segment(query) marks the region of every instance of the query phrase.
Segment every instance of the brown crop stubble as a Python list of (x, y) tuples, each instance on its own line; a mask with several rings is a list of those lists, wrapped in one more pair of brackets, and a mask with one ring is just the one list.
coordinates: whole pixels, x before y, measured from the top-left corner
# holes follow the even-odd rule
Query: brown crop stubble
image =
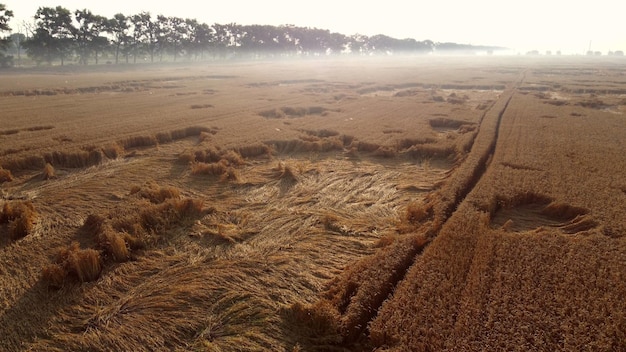
[(9, 182), (13, 180), (13, 177), (10, 171), (8, 170), (6, 170), (0, 166), (0, 183)]
[(60, 248), (57, 253), (55, 261), (42, 269), (42, 279), (47, 282), (52, 288), (60, 288), (66, 281), (72, 278), (81, 283), (95, 280), (99, 277), (102, 270), (102, 260), (99, 251), (92, 249), (80, 249), (78, 242), (74, 242), (68, 246)]
[(9, 240), (14, 241), (23, 238), (32, 232), (34, 228), (34, 224), (37, 218), (37, 213), (31, 201), (12, 201), (4, 203), (4, 204), (0, 213), (0, 224), (8, 224), (9, 230)]

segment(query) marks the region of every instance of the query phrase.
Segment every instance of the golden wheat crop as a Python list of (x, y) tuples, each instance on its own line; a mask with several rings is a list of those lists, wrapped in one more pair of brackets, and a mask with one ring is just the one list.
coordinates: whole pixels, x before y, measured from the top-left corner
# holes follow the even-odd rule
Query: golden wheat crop
[(521, 58), (396, 58), (323, 61), (266, 62), (173, 66), (152, 64), (147, 71), (113, 67), (72, 71), (71, 80), (52, 69), (8, 71), (0, 84), (3, 106), (0, 157), (0, 350), (16, 351), (109, 350), (150, 351), (155, 350), (396, 350), (625, 350), (625, 326), (626, 184), (622, 142), (625, 136), (622, 63), (576, 60), (546, 61)]

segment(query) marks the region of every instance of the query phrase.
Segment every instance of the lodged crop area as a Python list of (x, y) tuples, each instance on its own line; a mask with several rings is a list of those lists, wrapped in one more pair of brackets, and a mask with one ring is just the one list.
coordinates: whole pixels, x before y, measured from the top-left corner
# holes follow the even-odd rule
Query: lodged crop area
[(106, 68), (44, 68), (8, 71), (0, 84), (3, 108), (0, 131), (0, 350), (66, 351), (71, 350), (341, 351), (626, 350), (626, 164), (623, 142), (626, 137), (626, 72), (620, 58), (467, 58), (397, 57), (293, 61), (148, 65), (141, 71), (122, 66)]

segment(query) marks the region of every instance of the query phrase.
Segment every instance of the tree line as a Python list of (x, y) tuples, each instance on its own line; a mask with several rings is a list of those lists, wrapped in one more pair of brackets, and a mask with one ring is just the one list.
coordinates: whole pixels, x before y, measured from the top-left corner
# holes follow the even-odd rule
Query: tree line
[[(10, 65), (12, 58), (5, 54), (10, 45), (19, 54), (22, 48), (36, 64), (59, 62), (63, 64), (70, 61), (85, 65), (92, 61), (98, 64), (105, 55), (110, 63), (148, 61), (177, 60), (181, 59), (194, 60), (240, 57), (299, 56), (317, 56), (335, 54), (369, 55), (380, 53), (385, 54), (403, 52), (423, 54), (433, 52), (438, 45), (429, 40), (397, 39), (382, 34), (369, 37), (357, 34), (349, 36), (327, 30), (290, 25), (274, 26), (268, 25), (208, 24), (192, 19), (159, 15), (154, 17), (148, 11), (129, 16), (119, 13), (110, 18), (94, 14), (88, 9), (72, 11), (60, 6), (54, 7), (40, 7), (35, 14), (33, 23), (26, 28), (26, 33), (16, 33), (0, 41), (0, 63)], [(7, 24), (14, 14), (0, 3), (0, 33), (11, 30)], [(442, 48), (457, 44), (444, 43)]]

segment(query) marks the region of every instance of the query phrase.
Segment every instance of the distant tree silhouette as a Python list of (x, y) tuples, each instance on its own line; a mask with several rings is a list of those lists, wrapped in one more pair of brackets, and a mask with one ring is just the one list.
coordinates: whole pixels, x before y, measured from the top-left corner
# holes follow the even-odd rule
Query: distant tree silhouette
[(63, 65), (66, 58), (70, 56), (73, 44), (73, 33), (76, 29), (72, 24), (72, 17), (70, 11), (58, 5), (56, 8), (48, 7), (40, 7), (37, 11), (35, 16), (36, 24), (35, 32), (33, 36), (24, 42), (24, 46), (27, 50), (29, 56), (39, 63), (45, 61), (49, 63), (57, 59), (61, 60), (61, 65)]
[(115, 58), (115, 63), (119, 63), (119, 54), (123, 53), (126, 59), (126, 63), (128, 63), (128, 59), (130, 52), (130, 45), (132, 38), (130, 34), (131, 24), (130, 18), (120, 13), (118, 13), (112, 18), (106, 21), (105, 26), (105, 31), (111, 34), (112, 37), (111, 42), (114, 46)]
[[(155, 62), (155, 55), (160, 62), (169, 54), (174, 62), (180, 59), (195, 60), (204, 59), (207, 52), (213, 59), (245, 57), (257, 58), (278, 56), (321, 56), (347, 54), (358, 55), (386, 55), (398, 53), (425, 54), (435, 51), (463, 50), (467, 52), (497, 49), (493, 47), (480, 47), (451, 43), (435, 43), (429, 40), (419, 41), (411, 38), (399, 39), (381, 34), (370, 37), (358, 34), (348, 36), (323, 29), (283, 25), (279, 26), (263, 25), (240, 25), (235, 23), (207, 25), (196, 20), (160, 15), (153, 17), (148, 11), (129, 16), (119, 13), (109, 19), (95, 15), (87, 9), (78, 10), (73, 13), (60, 7), (40, 7), (35, 15), (36, 26), (32, 36), (24, 44), (28, 54), (38, 63), (60, 60), (62, 64), (71, 57), (84, 66), (93, 58), (97, 64), (100, 57), (109, 53), (115, 56), (115, 64), (119, 63), (122, 54), (127, 64), (131, 55), (135, 64), (138, 57), (149, 57), (151, 62)], [(11, 13), (5, 11), (0, 21), (0, 25), (7, 23)]]
[(77, 27), (72, 27), (72, 32), (77, 53), (79, 56), (79, 63), (87, 66), (88, 60), (93, 52), (96, 64), (98, 63), (98, 53), (104, 50), (109, 43), (108, 38), (100, 35), (107, 30), (107, 24), (108, 20), (102, 16), (95, 15), (90, 11), (86, 9), (75, 11), (75, 18), (78, 25)]
[[(6, 55), (6, 51), (11, 42), (11, 38), (6, 38), (0, 37), (0, 66), (4, 67), (12, 65), (12, 56)], [(0, 34), (3, 32), (10, 31), (11, 29), (8, 24), (9, 20), (13, 17), (12, 11), (8, 10), (4, 4), (0, 4)]]

